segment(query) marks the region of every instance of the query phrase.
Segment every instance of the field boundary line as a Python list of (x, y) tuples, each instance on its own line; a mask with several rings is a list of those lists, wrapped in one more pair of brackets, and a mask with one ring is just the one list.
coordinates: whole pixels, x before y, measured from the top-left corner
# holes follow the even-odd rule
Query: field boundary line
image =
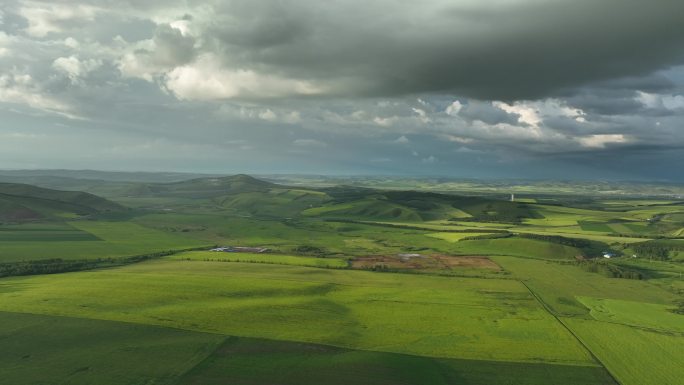
[(518, 280), (529, 292), (540, 304), (544, 309), (548, 313), (560, 323), (580, 344), (601, 367), (603, 367), (616, 384), (620, 385), (622, 384), (600, 359), (596, 355), (572, 329), (559, 317), (555, 313), (523, 280)]

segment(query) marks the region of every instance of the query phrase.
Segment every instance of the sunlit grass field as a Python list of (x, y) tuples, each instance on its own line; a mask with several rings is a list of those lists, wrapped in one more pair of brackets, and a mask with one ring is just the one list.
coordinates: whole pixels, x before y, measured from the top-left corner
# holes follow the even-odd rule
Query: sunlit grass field
[(592, 351), (615, 377), (619, 380), (622, 385), (648, 385), (681, 384), (684, 377), (684, 335), (680, 334), (676, 335), (660, 333), (632, 327), (611, 323), (578, 319), (564, 319), (567, 324)]
[(522, 284), (509, 280), (450, 278), (273, 265), (169, 260), (161, 260), (102, 271), (3, 279), (0, 297), (0, 310), (125, 321), (233, 335), (318, 343), (349, 348), (439, 357), (530, 362), (548, 362), (578, 365), (595, 365), (588, 352), (550, 315), (545, 311)]
[(260, 263), (302, 266), (328, 268), (346, 268), (349, 264), (347, 260), (342, 258), (322, 258), (287, 255), (264, 253), (234, 253), (206, 251), (193, 251), (187, 252), (179, 253), (169, 257), (170, 259), (183, 260), (203, 261), (226, 262), (239, 262)]

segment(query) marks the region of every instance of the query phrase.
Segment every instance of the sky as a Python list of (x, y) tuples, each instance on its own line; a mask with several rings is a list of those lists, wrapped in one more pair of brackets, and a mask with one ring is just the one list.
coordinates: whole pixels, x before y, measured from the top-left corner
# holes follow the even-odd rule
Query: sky
[(64, 168), (71, 169), (353, 175), (421, 175), (478, 178), (513, 178), (654, 180), (684, 182), (684, 0), (372, 0), (215, 0), (211, 1), (171, 0), (3, 0), (0, 6), (0, 169)]

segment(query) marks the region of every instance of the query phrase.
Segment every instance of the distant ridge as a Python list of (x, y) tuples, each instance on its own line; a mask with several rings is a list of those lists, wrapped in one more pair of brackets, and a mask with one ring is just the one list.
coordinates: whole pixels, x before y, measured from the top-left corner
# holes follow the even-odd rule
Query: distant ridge
[(142, 196), (168, 196), (198, 198), (207, 198), (244, 193), (257, 192), (264, 192), (278, 186), (278, 185), (249, 176), (245, 174), (238, 174), (233, 176), (219, 177), (198, 178), (179, 182), (158, 184), (144, 184), (136, 186), (130, 191), (131, 195)]
[(76, 191), (64, 191), (48, 189), (25, 184), (7, 183), (0, 183), (0, 221), (11, 221), (11, 222), (41, 219), (73, 217), (105, 212), (123, 211), (124, 207), (118, 204), (92, 194)]

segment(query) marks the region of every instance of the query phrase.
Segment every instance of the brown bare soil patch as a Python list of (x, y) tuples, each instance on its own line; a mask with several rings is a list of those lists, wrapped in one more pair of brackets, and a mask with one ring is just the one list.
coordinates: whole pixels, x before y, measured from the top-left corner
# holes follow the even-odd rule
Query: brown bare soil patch
[(484, 269), (501, 270), (500, 266), (488, 258), (481, 256), (456, 256), (440, 255), (436, 255), (432, 257), (439, 261), (442, 265), (450, 267), (480, 268)]
[(460, 256), (438, 255), (423, 255), (415, 257), (409, 257), (376, 255), (370, 256), (358, 257), (351, 261), (352, 268), (359, 269), (381, 269), (428, 270), (449, 270), (462, 268), (479, 269), (502, 270), (499, 266), (488, 258), (481, 256)]

